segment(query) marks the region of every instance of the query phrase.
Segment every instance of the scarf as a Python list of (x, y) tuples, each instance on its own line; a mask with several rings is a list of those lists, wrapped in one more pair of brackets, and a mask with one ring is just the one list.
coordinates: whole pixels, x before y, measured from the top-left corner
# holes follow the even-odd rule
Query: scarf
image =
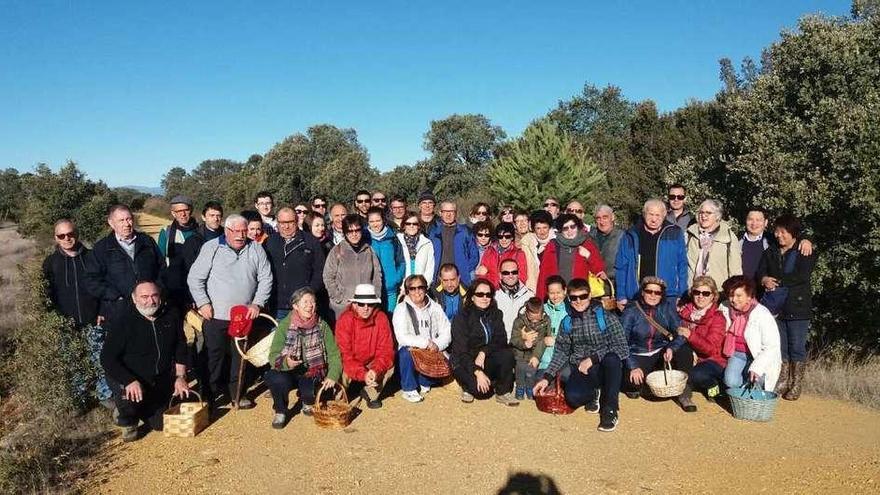
[(708, 270), (709, 257), (709, 253), (715, 237), (720, 229), (720, 226), (711, 232), (700, 229), (699, 234), (700, 253), (697, 263), (696, 275), (699, 276), (706, 275)]
[(750, 314), (757, 305), (756, 299), (751, 299), (748, 304), (747, 308), (743, 311), (737, 310), (731, 305), (729, 308), (731, 323), (725, 334), (722, 352), (724, 357), (729, 357), (734, 354), (737, 339), (742, 337), (746, 328)]
[(570, 249), (575, 249), (577, 248), (586, 241), (587, 234), (583, 231), (579, 231), (576, 236), (572, 239), (568, 239), (561, 235), (557, 235), (556, 239), (560, 246), (566, 247)]
[(190, 218), (186, 225), (179, 226), (177, 221), (174, 221), (169, 225), (167, 233), (166, 248), (166, 255), (168, 259), (174, 258), (177, 232), (188, 232), (193, 231), (198, 228), (198, 224), (194, 218)]
[(279, 370), (284, 359), (288, 356), (295, 360), (300, 361), (307, 367), (305, 376), (322, 380), (327, 372), (327, 364), (325, 358), (325, 349), (321, 327), (318, 323), (317, 314), (313, 314), (308, 320), (301, 319), (295, 309), (291, 314), (291, 321), (285, 339), (285, 344), (275, 364)]
[(703, 309), (699, 309), (692, 303), (688, 303), (681, 311), (682, 320), (685, 327), (692, 331), (696, 328), (703, 318), (708, 314), (709, 310), (714, 310), (716, 304), (711, 304)]
[(372, 239), (377, 241), (384, 240), (388, 232), (388, 227), (387, 225), (383, 225), (383, 227), (381, 231), (377, 233), (375, 233), (371, 230), (369, 230)]
[(410, 260), (415, 260), (417, 252), (416, 251), (417, 245), (420, 235), (418, 234), (411, 236), (404, 233), (403, 235), (404, 239), (409, 255)]

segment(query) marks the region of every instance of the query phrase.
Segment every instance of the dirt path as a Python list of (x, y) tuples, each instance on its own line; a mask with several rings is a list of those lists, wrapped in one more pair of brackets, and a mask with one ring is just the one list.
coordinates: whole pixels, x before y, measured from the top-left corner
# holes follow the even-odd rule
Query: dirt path
[(136, 228), (141, 231), (154, 237), (157, 238), (160, 230), (171, 223), (171, 220), (166, 218), (155, 216), (148, 213), (140, 212), (135, 213)]
[(397, 396), (387, 399), (382, 410), (366, 410), (344, 431), (321, 430), (308, 418), (297, 415), (283, 431), (271, 430), (271, 398), (260, 396), (255, 410), (228, 413), (194, 439), (169, 439), (153, 433), (133, 444), (124, 445), (117, 439), (108, 446), (86, 488), (87, 492), (128, 494), (137, 493), (497, 493), (516, 473), (527, 472), (538, 478), (520, 477), (531, 488), (516, 493), (539, 493), (535, 486), (552, 484), (562, 493), (759, 493), (877, 493), (880, 488), (880, 413), (846, 403), (806, 396), (796, 403), (781, 402), (774, 422), (763, 424), (739, 421), (717, 406), (696, 398), (701, 411), (687, 416), (672, 403), (622, 399), (621, 423), (615, 433), (596, 432), (597, 417), (581, 410), (570, 416), (554, 417), (538, 412), (531, 403), (508, 409), (490, 401), (461, 405), (456, 384), (432, 391), (424, 403), (412, 405)]

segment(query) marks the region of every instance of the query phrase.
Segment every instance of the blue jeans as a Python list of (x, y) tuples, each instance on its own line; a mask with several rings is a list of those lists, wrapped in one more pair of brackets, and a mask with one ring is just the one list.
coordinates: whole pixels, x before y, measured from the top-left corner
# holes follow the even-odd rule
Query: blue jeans
[(430, 387), (436, 384), (434, 380), (417, 372), (408, 347), (403, 347), (398, 350), (398, 361), (401, 390), (406, 392), (419, 390), (419, 386)]
[(566, 401), (572, 408), (577, 408), (595, 399), (597, 389), (601, 390), (600, 401), (600, 412), (619, 411), (619, 395), (622, 378), (622, 362), (616, 354), (607, 353), (599, 363), (594, 363), (586, 374), (581, 373), (576, 365), (570, 365), (570, 374), (564, 385), (564, 389)]
[(96, 396), (99, 401), (103, 401), (111, 398), (112, 392), (110, 387), (107, 382), (104, 370), (100, 363), (100, 356), (105, 341), (106, 333), (102, 326), (89, 325), (85, 327), (87, 341), (90, 351), (90, 357), (96, 372), (96, 381), (95, 386)]
[(717, 363), (710, 360), (706, 360), (694, 366), (689, 373), (689, 379), (692, 389), (699, 390), (707, 390), (719, 384), (724, 378), (725, 370)]
[(776, 319), (779, 330), (782, 361), (801, 362), (806, 361), (806, 342), (810, 324), (810, 320), (806, 319), (798, 320), (784, 320)]
[[(753, 357), (745, 353), (737, 351), (734, 355), (728, 358), (727, 366), (724, 371), (724, 382), (726, 387), (731, 388), (740, 388), (744, 383), (748, 383), (749, 379), (749, 367), (753, 361)], [(755, 384), (763, 388), (763, 377), (759, 377)]]

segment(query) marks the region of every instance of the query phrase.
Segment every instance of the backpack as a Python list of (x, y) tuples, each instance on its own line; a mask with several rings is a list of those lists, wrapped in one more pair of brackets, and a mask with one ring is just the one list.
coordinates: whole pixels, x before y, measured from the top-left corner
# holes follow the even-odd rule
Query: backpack
[[(600, 333), (604, 333), (607, 327), (607, 323), (605, 317), (605, 313), (604, 308), (600, 307), (596, 307), (594, 310), (597, 318), (597, 322), (600, 330)], [(567, 315), (560, 324), (560, 333), (564, 335), (571, 335), (571, 316)]]

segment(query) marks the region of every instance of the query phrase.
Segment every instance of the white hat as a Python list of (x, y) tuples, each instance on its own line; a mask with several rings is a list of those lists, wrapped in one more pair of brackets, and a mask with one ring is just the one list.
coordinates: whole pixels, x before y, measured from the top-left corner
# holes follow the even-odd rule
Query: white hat
[(355, 289), (355, 293), (353, 297), (349, 299), (349, 302), (357, 303), (376, 304), (380, 304), (381, 300), (376, 294), (375, 287), (371, 284), (358, 284)]

